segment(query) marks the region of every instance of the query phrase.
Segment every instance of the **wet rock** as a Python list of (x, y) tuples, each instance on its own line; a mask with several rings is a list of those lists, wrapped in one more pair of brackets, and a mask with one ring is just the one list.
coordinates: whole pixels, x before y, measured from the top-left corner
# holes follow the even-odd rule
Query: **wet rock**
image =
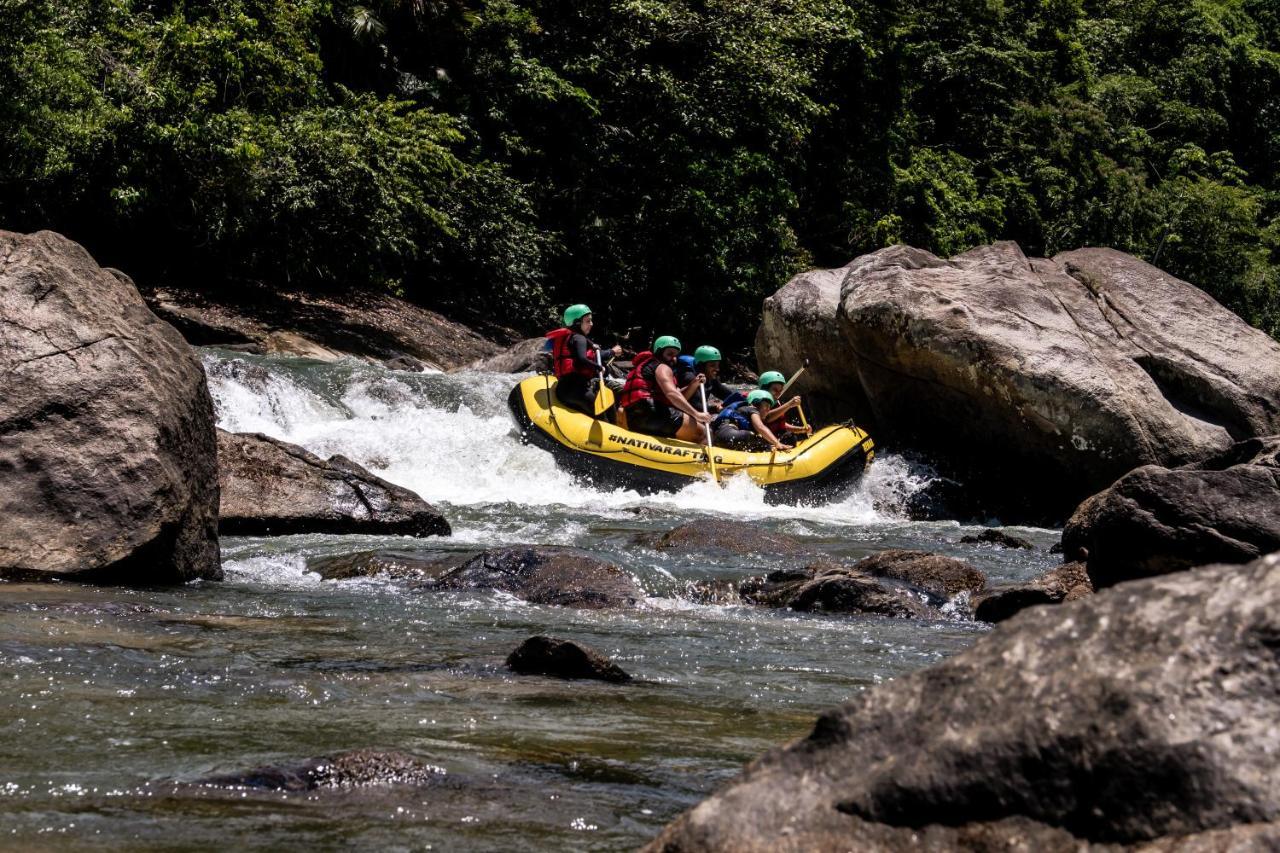
[(525, 373), (551, 370), (551, 360), (544, 347), (548, 340), (544, 336), (522, 340), (499, 352), (475, 360), (455, 369), (482, 372), (509, 373)]
[(104, 583), (163, 584), (221, 577), (216, 525), (218, 504), (213, 408), (200, 362), (178, 333), (150, 312), (127, 275), (99, 267), (82, 247), (51, 231), (25, 235), (0, 230), (0, 436), (0, 576), (30, 579), (72, 578)]
[(765, 301), (756, 347), (760, 366), (792, 372), (808, 357), (813, 361), (794, 389), (827, 415), (853, 416), (883, 443), (914, 448), (959, 466), (957, 479), (1006, 518), (1064, 517), (1079, 501), (1144, 463), (1174, 466), (1209, 458), (1240, 438), (1280, 433), (1280, 344), (1233, 315), (1198, 289), (1128, 255), (1108, 249), (1082, 249), (1047, 260), (1026, 258), (1014, 243), (998, 243), (945, 260), (918, 249), (896, 245), (858, 258), (843, 268), (802, 273)]
[(1219, 456), (1202, 463), (1173, 469), (1149, 466), (1132, 471), (1105, 490), (1083, 502), (1070, 519), (1063, 533), (1064, 555), (1071, 560), (1087, 559), (1089, 575), (1099, 588), (1131, 579), (1179, 571), (1208, 562), (1241, 563), (1280, 549), (1280, 435), (1241, 442)]
[(353, 578), (382, 576), (393, 579), (430, 580), (447, 571), (457, 567), (470, 558), (467, 554), (432, 555), (392, 550), (379, 550), (310, 558), (306, 568), (326, 580), (340, 580)]
[(1094, 589), (1083, 562), (1074, 562), (1063, 565), (1044, 573), (1025, 584), (1009, 585), (991, 589), (974, 600), (974, 618), (980, 621), (994, 623), (1003, 621), (1026, 608), (1043, 604), (1057, 604), (1068, 601), (1073, 601), (1093, 594)]
[(707, 605), (730, 605), (743, 603), (736, 582), (729, 579), (707, 579), (687, 582), (681, 596), (686, 600), (696, 604)]
[(506, 665), (516, 673), (524, 675), (542, 675), (565, 679), (579, 679), (600, 680), (613, 683), (623, 683), (631, 681), (631, 676), (598, 651), (571, 641), (543, 636), (534, 636), (526, 640), (507, 657)]
[(757, 759), (743, 774), (666, 828), (650, 850), (795, 850), (862, 849), (861, 838), (891, 832), (906, 841), (931, 822), (955, 828), (1020, 818), (1060, 829), (1085, 842), (1132, 844), (1280, 820), (1280, 701), (1280, 664), (1280, 553), (1243, 566), (1219, 566), (1132, 582), (1059, 607), (1030, 609), (999, 627), (962, 654), (868, 691), (819, 719), (811, 735)]
[(761, 578), (749, 578), (740, 585), (739, 592), (743, 602), (804, 612), (861, 613), (903, 618), (940, 618), (940, 612), (926, 604), (908, 590), (883, 583), (866, 573), (830, 562), (824, 561), (802, 569), (789, 569), (772, 572)]
[(421, 787), (440, 784), (447, 775), (443, 768), (427, 763), (411, 755), (399, 752), (363, 749), (339, 753), (332, 756), (306, 760), (293, 764), (261, 766), (244, 772), (208, 776), (194, 781), (196, 785), (258, 789), (292, 792), (312, 791), (325, 788), (350, 788), (393, 785)]
[(994, 528), (987, 528), (979, 533), (962, 536), (960, 542), (966, 544), (993, 544), (1008, 548), (1034, 550), (1033, 544), (1026, 539), (1009, 534)]
[(432, 507), (414, 493), (379, 478), (341, 455), (324, 460), (297, 446), (260, 434), (217, 433), (221, 506), (220, 531), (227, 535), (280, 535), (306, 533), (362, 533), (418, 536), (449, 535), (451, 530), (447, 521)]
[(426, 364), (420, 360), (411, 356), (405, 355), (399, 355), (388, 359), (384, 362), (384, 366), (389, 370), (394, 370), (408, 372), (423, 372), (428, 369)]
[(378, 363), (396, 362), (394, 369), (408, 369), (406, 359), (437, 369), (448, 369), (498, 352), (502, 347), (471, 329), (437, 313), (384, 293), (353, 291), (338, 295), (284, 292), (274, 288), (246, 289), (216, 295), (175, 288), (151, 290), (145, 297), (154, 312), (177, 327), (192, 344), (222, 346), (262, 353), (292, 354), (328, 360), (347, 355)]
[(633, 607), (643, 599), (643, 593), (630, 575), (617, 566), (571, 549), (544, 547), (513, 547), (487, 550), (438, 578), (434, 589), (492, 589), (506, 592), (533, 603), (596, 609)]
[(682, 525), (660, 535), (647, 533), (636, 535), (634, 542), (657, 550), (678, 553), (693, 553), (719, 551), (745, 556), (761, 555), (795, 555), (805, 552), (805, 548), (799, 540), (785, 534), (768, 531), (746, 522), (711, 519), (703, 519)]
[(950, 599), (963, 592), (977, 593), (985, 588), (987, 581), (985, 574), (963, 561), (923, 551), (889, 549), (863, 559), (853, 566), (853, 570), (877, 577), (895, 579), (944, 599)]

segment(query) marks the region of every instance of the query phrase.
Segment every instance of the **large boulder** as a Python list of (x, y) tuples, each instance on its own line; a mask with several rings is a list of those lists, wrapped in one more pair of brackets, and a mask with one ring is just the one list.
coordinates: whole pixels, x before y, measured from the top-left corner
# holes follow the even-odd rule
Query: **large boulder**
[(478, 589), (499, 590), (533, 603), (593, 609), (625, 608), (637, 605), (645, 595), (629, 574), (617, 566), (572, 549), (548, 547), (511, 547), (487, 550), (436, 579), (435, 588), (447, 590)]
[[(954, 828), (1020, 820), (1062, 831), (1082, 841), (1129, 844), (1280, 820), (1280, 583), (1279, 553), (1245, 566), (1213, 567), (1126, 584), (1071, 604), (1026, 610), (953, 659), (870, 690), (820, 718), (810, 736), (764, 755), (728, 785), (670, 825), (650, 847), (654, 851), (907, 849), (921, 837), (954, 835)], [(976, 849), (1010, 849), (993, 843)]]
[(1280, 432), (1280, 344), (1244, 323), (1197, 288), (1124, 253), (1099, 248), (1067, 252), (1051, 260), (1026, 258), (1014, 243), (998, 243), (946, 260), (900, 245), (860, 257), (841, 269), (803, 273), (766, 300), (756, 344), (760, 367), (794, 371), (805, 357), (813, 363), (794, 388), (827, 414), (854, 416), (871, 429), (879, 444), (921, 449), (944, 461), (1006, 516), (1064, 515), (1081, 500), (1141, 464), (1179, 465), (1209, 458), (1242, 438)]
[(375, 476), (361, 466), (338, 454), (325, 461), (300, 447), (260, 434), (240, 434), (217, 430), (219, 477), (222, 493), (219, 529), (225, 535), (281, 535), (307, 533), (353, 534), (357, 533), (417, 536), (450, 535), (451, 527), (433, 507), (412, 492)]
[(1107, 489), (1083, 502), (1070, 519), (1063, 533), (1063, 548), (1068, 559), (1087, 560), (1089, 574), (1095, 586), (1104, 587), (1126, 580), (1178, 571), (1211, 562), (1243, 563), (1280, 548), (1280, 436), (1248, 440), (1205, 462), (1173, 469), (1149, 465), (1130, 472)]
[(199, 361), (179, 334), (149, 311), (127, 275), (100, 267), (82, 247), (51, 231), (25, 235), (0, 230), (0, 428), (0, 577), (66, 578), (136, 584), (179, 583), (196, 578), (221, 578), (217, 532), (218, 491), (213, 407)]

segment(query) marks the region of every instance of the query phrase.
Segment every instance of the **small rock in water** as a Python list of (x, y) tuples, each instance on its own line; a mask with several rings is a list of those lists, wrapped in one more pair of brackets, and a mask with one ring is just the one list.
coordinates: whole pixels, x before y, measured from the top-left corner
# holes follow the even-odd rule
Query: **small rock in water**
[(1094, 590), (1083, 562), (1074, 562), (1063, 565), (1041, 575), (1025, 584), (995, 588), (980, 596), (974, 603), (974, 618), (981, 621), (994, 623), (1004, 621), (1023, 609), (1042, 604), (1056, 604), (1081, 598), (1092, 594)]
[(748, 603), (795, 610), (837, 613), (864, 613), (903, 618), (941, 618), (940, 612), (924, 603), (907, 589), (882, 583), (870, 575), (852, 568), (824, 561), (802, 569), (789, 569), (772, 572), (762, 578), (750, 578), (740, 585), (741, 598)]
[(513, 547), (486, 550), (459, 567), (440, 576), (432, 589), (494, 589), (504, 591), (535, 604), (547, 604), (596, 609), (633, 607), (645, 596), (630, 575), (617, 566), (571, 549), (544, 547)]
[(660, 550), (681, 553), (691, 552), (724, 551), (744, 556), (762, 554), (792, 555), (802, 553), (806, 550), (800, 541), (786, 534), (771, 532), (745, 522), (710, 519), (704, 519), (682, 525), (662, 534), (639, 534), (633, 539), (635, 543)]
[(348, 788), (378, 785), (398, 785), (423, 786), (438, 783), (446, 777), (446, 770), (407, 754), (399, 752), (363, 749), (340, 753), (330, 757), (311, 759), (288, 765), (266, 765), (240, 773), (214, 775), (197, 780), (194, 784), (207, 786), (247, 788), (293, 792), (311, 791), (323, 788)]
[(682, 597), (686, 600), (696, 604), (709, 605), (720, 605), (741, 604), (742, 600), (735, 582), (729, 579), (718, 578), (714, 579), (689, 581), (685, 586)]
[(632, 677), (598, 651), (571, 641), (543, 636), (534, 636), (526, 640), (507, 657), (506, 663), (514, 672), (524, 675), (543, 675), (566, 679), (588, 679), (619, 683), (629, 682)]
[(889, 549), (863, 559), (853, 566), (853, 570), (882, 578), (894, 579), (926, 591), (937, 597), (949, 599), (963, 592), (976, 593), (984, 589), (987, 582), (985, 574), (965, 562), (929, 552), (897, 549)]
[(394, 579), (424, 580), (433, 578), (456, 567), (468, 558), (466, 554), (436, 555), (425, 555), (391, 550), (381, 551), (364, 551), (355, 553), (318, 557), (308, 560), (306, 568), (326, 580), (338, 580), (361, 577), (383, 576)]
[(1034, 549), (1033, 544), (1027, 540), (1004, 532), (998, 529), (988, 528), (975, 535), (970, 534), (961, 537), (960, 542), (967, 544), (979, 544), (983, 543), (999, 545), (1007, 548), (1026, 549)]

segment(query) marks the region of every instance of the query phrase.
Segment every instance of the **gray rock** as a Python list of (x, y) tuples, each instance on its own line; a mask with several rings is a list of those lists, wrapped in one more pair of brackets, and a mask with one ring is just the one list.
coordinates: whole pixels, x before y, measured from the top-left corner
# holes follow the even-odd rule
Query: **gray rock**
[(379, 576), (399, 580), (430, 580), (470, 559), (468, 554), (433, 555), (393, 550), (377, 550), (310, 558), (307, 563), (307, 569), (326, 580), (341, 580), (354, 578)]
[(1280, 553), (1244, 566), (1221, 566), (1129, 583), (1070, 604), (1028, 610), (1002, 625), (959, 656), (863, 693), (848, 705), (821, 716), (811, 734), (754, 762), (743, 774), (667, 827), (649, 850), (797, 850), (864, 849), (860, 839), (893, 832), (902, 844), (935, 829), (1021, 819), (1056, 828), (1087, 842), (1132, 844), (1280, 820), (1280, 656)]
[(1280, 435), (1241, 442), (1224, 453), (1203, 463), (1172, 469), (1149, 465), (1128, 473), (1109, 488), (1083, 502), (1070, 519), (1063, 533), (1064, 553), (1069, 560), (1087, 559), (1089, 574), (1095, 586), (1104, 587), (1126, 580), (1183, 570), (1210, 562), (1242, 563), (1280, 548)]
[(121, 273), (100, 268), (82, 247), (51, 231), (25, 235), (0, 230), (0, 436), (0, 576), (35, 579), (68, 578), (125, 584), (160, 584), (221, 577), (216, 525), (218, 502), (213, 407), (199, 361), (179, 334), (149, 311), (129, 278)]
[(448, 535), (452, 532), (448, 522), (432, 507), (414, 493), (379, 478), (343, 456), (332, 456), (327, 462), (297, 446), (260, 434), (238, 434), (217, 430), (219, 481), (222, 491), (219, 530), (226, 535), (281, 535), (305, 533), (360, 533), (419, 536)]
[(942, 613), (928, 605), (908, 589), (882, 582), (866, 573), (828, 561), (823, 561), (801, 569), (778, 570), (759, 578), (748, 578), (739, 587), (740, 598), (747, 603), (806, 612), (871, 614), (899, 618), (941, 618)]
[(548, 341), (544, 336), (522, 340), (502, 351), (472, 361), (454, 370), (503, 373), (525, 373), (551, 369), (551, 358), (545, 353), (544, 346)]
[(612, 683), (625, 683), (631, 681), (631, 676), (598, 651), (571, 641), (543, 636), (534, 636), (526, 640), (507, 657), (506, 665), (516, 673), (524, 675), (542, 675), (565, 679), (601, 680)]
[(981, 571), (960, 560), (926, 552), (910, 550), (889, 549), (863, 559), (853, 566), (853, 570), (877, 577), (898, 580), (943, 599), (951, 599), (963, 592), (974, 594), (983, 591), (988, 579)]
[(902, 245), (863, 256), (841, 269), (799, 275), (766, 301), (756, 345), (760, 366), (794, 372), (805, 356), (813, 361), (794, 389), (826, 414), (856, 416), (877, 438), (878, 445), (919, 448), (958, 470), (966, 487), (985, 496), (1006, 517), (1064, 516), (1078, 502), (1141, 464), (1173, 466), (1206, 459), (1244, 438), (1280, 432), (1280, 344), (1252, 328), (1196, 288), (1128, 255), (1100, 248), (1068, 252), (1052, 260), (1027, 259), (1014, 243), (999, 243), (944, 260)]
[(743, 556), (762, 555), (793, 555), (802, 553), (806, 550), (800, 541), (791, 536), (762, 529), (756, 525), (744, 522), (715, 519), (700, 519), (677, 527), (660, 535), (647, 533), (639, 534), (632, 541), (662, 551), (686, 553), (726, 552)]
[(960, 542), (966, 544), (994, 544), (1005, 548), (1028, 549), (1034, 549), (1032, 543), (1026, 539), (1009, 534), (994, 528), (987, 528), (976, 534), (962, 536)]
[(491, 589), (504, 591), (530, 602), (593, 609), (625, 608), (637, 605), (644, 596), (632, 577), (617, 566), (571, 549), (543, 547), (513, 547), (487, 550), (437, 579), (435, 589)]
[(980, 621), (994, 623), (1003, 621), (1029, 607), (1045, 604), (1057, 604), (1078, 599), (1093, 594), (1094, 589), (1083, 562), (1075, 562), (1062, 565), (1045, 573), (1024, 584), (1008, 585), (992, 589), (978, 596), (973, 602), (974, 618)]
[(444, 769), (401, 752), (362, 749), (343, 752), (327, 757), (304, 760), (291, 764), (265, 765), (247, 771), (213, 775), (196, 780), (192, 784), (205, 786), (258, 789), (291, 792), (313, 791), (326, 788), (350, 788), (393, 785), (420, 787), (439, 785), (448, 775)]
[(451, 368), (497, 353), (501, 347), (478, 332), (428, 309), (384, 293), (353, 291), (337, 295), (286, 292), (271, 288), (249, 289), (226, 294), (201, 293), (178, 288), (163, 288), (147, 293), (147, 302), (157, 314), (175, 325), (192, 344), (223, 346), (260, 353), (278, 353), (330, 360), (346, 355), (387, 365), (393, 369)]

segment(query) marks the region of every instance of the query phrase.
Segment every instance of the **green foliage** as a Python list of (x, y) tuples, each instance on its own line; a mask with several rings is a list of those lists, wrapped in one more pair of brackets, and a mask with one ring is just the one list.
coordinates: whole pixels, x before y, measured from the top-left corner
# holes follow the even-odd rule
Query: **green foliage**
[(535, 330), (560, 303), (589, 301), (606, 328), (682, 329), (690, 336), (742, 347), (753, 332), (761, 299), (807, 263), (842, 264), (853, 255), (903, 240), (947, 256), (996, 239), (1016, 239), (1031, 254), (1104, 244), (1131, 251), (1201, 286), (1257, 326), (1280, 335), (1280, 14), (1271, 0), (909, 0), (893, 4), (848, 0), (47, 0), (0, 0), (0, 215), (8, 228), (56, 227), (143, 279), (176, 279), (216, 288), (254, 280), (295, 288), (388, 287), (418, 300)]

